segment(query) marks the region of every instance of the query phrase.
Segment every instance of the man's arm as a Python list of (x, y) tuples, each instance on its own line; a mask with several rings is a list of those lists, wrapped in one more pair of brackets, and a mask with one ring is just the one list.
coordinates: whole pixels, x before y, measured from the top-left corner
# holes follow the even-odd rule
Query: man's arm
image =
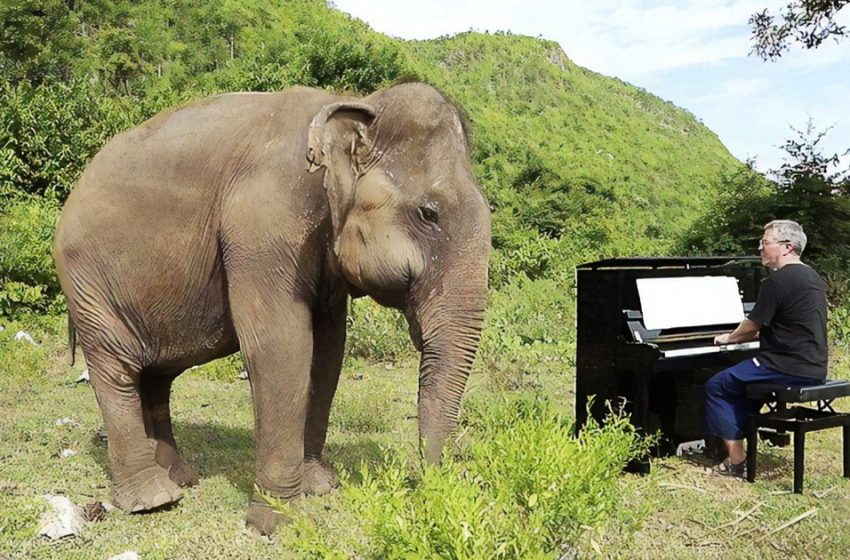
[(760, 329), (760, 326), (752, 320), (745, 318), (733, 332), (717, 335), (714, 339), (714, 344), (721, 345), (732, 344), (757, 340)]

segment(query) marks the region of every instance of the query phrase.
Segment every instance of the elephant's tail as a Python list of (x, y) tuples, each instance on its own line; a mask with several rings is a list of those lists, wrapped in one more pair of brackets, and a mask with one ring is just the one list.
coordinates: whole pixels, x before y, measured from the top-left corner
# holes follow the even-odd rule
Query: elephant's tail
[(68, 339), (71, 356), (70, 359), (70, 364), (72, 367), (75, 363), (76, 334), (76, 331), (72, 317), (69, 312), (68, 317)]

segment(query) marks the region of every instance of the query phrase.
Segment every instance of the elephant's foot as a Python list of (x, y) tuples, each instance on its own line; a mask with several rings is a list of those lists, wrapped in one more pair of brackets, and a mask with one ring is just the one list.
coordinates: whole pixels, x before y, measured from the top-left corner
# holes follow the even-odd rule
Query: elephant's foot
[(335, 468), (328, 463), (320, 460), (306, 460), (304, 465), (303, 488), (305, 494), (310, 495), (320, 495), (328, 493), (339, 485), (339, 481)]
[(272, 536), (280, 524), (286, 524), (290, 522), (291, 518), (273, 508), (260, 498), (254, 497), (249, 505), (246, 516), (246, 525), (255, 529), (263, 535)]
[(159, 466), (145, 468), (130, 476), (116, 476), (113, 491), (113, 501), (116, 506), (127, 512), (139, 512), (148, 511), (172, 503), (176, 502), (182, 498), (182, 493), (179, 487), (169, 476), (169, 471)]
[(180, 487), (190, 487), (197, 486), (199, 482), (198, 476), (192, 467), (180, 458), (172, 463), (168, 470), (169, 478)]

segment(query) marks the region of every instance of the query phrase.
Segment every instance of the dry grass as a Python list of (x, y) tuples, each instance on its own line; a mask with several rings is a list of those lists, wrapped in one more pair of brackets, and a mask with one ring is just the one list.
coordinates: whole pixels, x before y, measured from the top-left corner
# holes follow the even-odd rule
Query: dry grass
[[(0, 515), (0, 558), (106, 558), (132, 549), (144, 558), (298, 558), (290, 543), (299, 536), (287, 527), (272, 541), (244, 528), (243, 516), (253, 478), (252, 410), (247, 382), (210, 381), (201, 368), (183, 375), (175, 384), (174, 411), (176, 434), (188, 461), (198, 468), (202, 481), (176, 507), (145, 515), (108, 514), (103, 521), (86, 525), (80, 537), (51, 542), (37, 535), (40, 515), (47, 507), (43, 494), (62, 494), (80, 504), (110, 500), (105, 448), (96, 434), (102, 425), (90, 385), (73, 383), (83, 367), (68, 368), (63, 329), (55, 321), (27, 326), (42, 343), (38, 348), (12, 340), (13, 325), (0, 335)], [(625, 508), (650, 510), (639, 526), (615, 525), (587, 531), (573, 549), (581, 557), (648, 558), (832, 558), (845, 557), (850, 541), (844, 522), (850, 517), (850, 483), (841, 477), (840, 429), (809, 434), (804, 496), (791, 495), (792, 449), (762, 448), (758, 481), (752, 485), (710, 475), (701, 456), (689, 459), (668, 458), (655, 461), (650, 476), (623, 475), (621, 482)], [(332, 419), (328, 458), (354, 473), (362, 460), (380, 463), (387, 452), (416, 455), (415, 399), (417, 378), (414, 365), (356, 364), (346, 365)], [(317, 529), (315, 536), (343, 551), (356, 549), (363, 538), (362, 525), (346, 507), (337, 491), (329, 495), (300, 501), (293, 506)], [(572, 374), (521, 374), (511, 390), (543, 390), (568, 410), (573, 406)], [(470, 392), (492, 391), (493, 380), (481, 371), (472, 376)], [(74, 449), (78, 455), (61, 459), (62, 449)], [(839, 352), (835, 364), (847, 363), (846, 352)], [(73, 422), (59, 426), (55, 421), (68, 417)]]

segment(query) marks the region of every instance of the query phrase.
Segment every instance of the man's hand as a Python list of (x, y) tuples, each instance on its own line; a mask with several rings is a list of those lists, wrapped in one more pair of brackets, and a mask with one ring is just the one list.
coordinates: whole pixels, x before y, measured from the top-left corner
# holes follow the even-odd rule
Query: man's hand
[(714, 339), (714, 345), (725, 345), (756, 340), (759, 333), (759, 325), (747, 318), (745, 318), (733, 332), (717, 335)]
[(714, 340), (714, 344), (717, 345), (724, 345), (729, 344), (729, 341), (731, 333), (726, 333), (715, 336)]

